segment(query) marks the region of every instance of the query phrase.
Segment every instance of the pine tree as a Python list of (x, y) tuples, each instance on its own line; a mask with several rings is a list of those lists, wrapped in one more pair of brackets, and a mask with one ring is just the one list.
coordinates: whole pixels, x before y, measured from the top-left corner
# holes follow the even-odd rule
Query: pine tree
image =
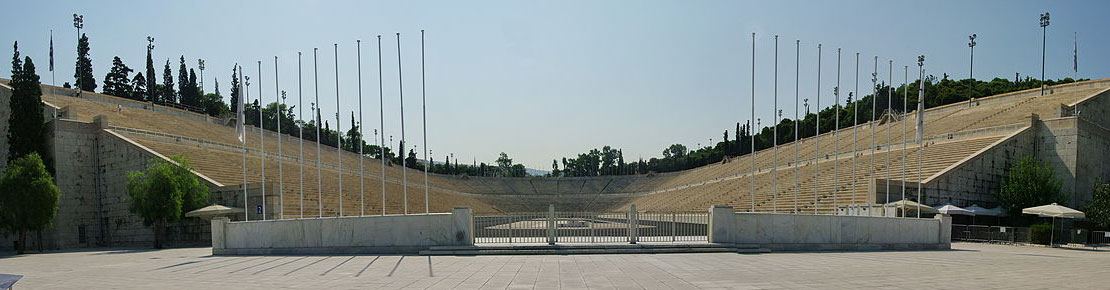
[(163, 79), (161, 97), (161, 101), (165, 103), (173, 103), (177, 102), (176, 96), (176, 92), (174, 90), (174, 84), (172, 72), (170, 68), (170, 62), (168, 58), (164, 66)]
[(141, 71), (134, 76), (131, 84), (132, 88), (132, 94), (131, 98), (136, 100), (145, 101), (150, 101), (147, 99), (148, 95), (148, 91), (146, 85), (147, 80)]
[(7, 160), (11, 161), (34, 152), (41, 154), (45, 153), (45, 144), (43, 106), (41, 100), (42, 93), (39, 78), (35, 70), (35, 65), (30, 57), (26, 57), (21, 62), (18, 47), (17, 41), (13, 47), (12, 74), (11, 86), (13, 90), (9, 105), (10, 109), (8, 139), (9, 151)]
[[(147, 48), (146, 69), (146, 82), (145, 87), (147, 91), (146, 97), (146, 101), (155, 102), (160, 102), (159, 94), (162, 93), (155, 89), (157, 87), (156, 78), (156, 74), (155, 69), (153, 63), (152, 56), (153, 44), (149, 43)], [(148, 37), (148, 40), (152, 41), (152, 38)]]
[(128, 98), (132, 98), (132, 93), (133, 89), (131, 85), (131, 81), (129, 75), (133, 70), (125, 65), (117, 55), (113, 60), (113, 65), (110, 71), (106, 75), (104, 81), (103, 93), (114, 96)]
[(232, 113), (238, 113), (238, 107), (240, 95), (240, 83), (238, 75), (237, 66), (233, 68), (231, 88), (231, 92), (230, 107)]
[(95, 91), (97, 85), (94, 76), (93, 76), (92, 63), (89, 53), (90, 50), (88, 38), (83, 33), (78, 44), (78, 54), (76, 63), (75, 78), (79, 89), (91, 92)]

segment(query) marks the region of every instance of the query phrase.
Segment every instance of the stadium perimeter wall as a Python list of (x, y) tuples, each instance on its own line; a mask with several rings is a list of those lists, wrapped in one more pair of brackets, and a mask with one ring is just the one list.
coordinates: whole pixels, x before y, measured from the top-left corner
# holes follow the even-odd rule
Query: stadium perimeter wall
[(716, 206), (710, 209), (709, 234), (709, 242), (727, 244), (747, 244), (778, 251), (853, 250), (950, 249), (951, 218), (943, 215), (938, 215), (933, 219), (828, 215), (783, 214), (737, 212), (730, 206)]
[(473, 244), (473, 226), (471, 209), (467, 207), (455, 207), (451, 213), (320, 218), (230, 222), (225, 218), (213, 219), (211, 223), (213, 255), (310, 254), (359, 253), (416, 253), (434, 246), (457, 246)]

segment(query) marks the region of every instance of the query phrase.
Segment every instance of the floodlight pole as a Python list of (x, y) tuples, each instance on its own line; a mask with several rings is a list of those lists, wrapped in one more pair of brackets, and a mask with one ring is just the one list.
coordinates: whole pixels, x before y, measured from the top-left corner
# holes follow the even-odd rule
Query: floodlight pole
[[(75, 13), (73, 16), (73, 24), (77, 31), (77, 42), (78, 48), (80, 45), (81, 33), (80, 31), (83, 27), (83, 16)], [(82, 90), (81, 83), (81, 77), (77, 77), (75, 82), (78, 94), (79, 96)], [(74, 75), (79, 75), (79, 71)], [(80, 66), (76, 69), (80, 70)], [(80, 56), (78, 54), (78, 59)]]
[[(755, 200), (756, 196), (755, 187), (755, 176), (757, 172), (755, 164), (755, 131), (758, 126), (751, 128), (750, 133), (751, 142), (750, 159), (751, 167), (750, 184), (751, 188), (750, 199), (750, 211), (755, 213)], [(751, 114), (753, 121), (755, 118), (755, 72), (756, 38), (755, 40), (756, 33), (752, 32), (752, 37), (752, 83), (751, 90), (752, 94), (751, 103)]]
[(820, 128), (820, 98), (821, 66), (821, 58), (822, 44), (818, 44), (817, 86), (817, 90), (815, 108), (816, 113), (815, 117), (816, 121), (815, 132), (815, 144), (814, 165), (815, 167), (814, 172), (815, 176), (814, 181), (814, 199), (813, 210), (814, 214), (818, 214), (819, 181), (820, 179), (819, 174), (820, 150), (819, 146)]
[(799, 131), (800, 117), (798, 107), (799, 109), (800, 64), (800, 40), (796, 40), (796, 71), (795, 102), (795, 106), (794, 147), (794, 167), (793, 167), (795, 183), (794, 198), (794, 209), (792, 213), (797, 214), (799, 210), (798, 196), (800, 192), (800, 181), (798, 173), (798, 167)]
[(338, 74), (338, 45), (336, 42), (333, 46), (334, 63), (335, 61), (336, 106), (337, 110), (336, 115), (337, 124), (336, 128), (337, 142), (337, 157), (338, 169), (337, 173), (338, 177), (338, 191), (339, 199), (338, 216), (343, 217), (343, 185), (342, 148), (341, 111), (340, 98)]
[(258, 100), (259, 108), (258, 106), (259, 114), (259, 130), (260, 150), (262, 193), (261, 206), (262, 204), (262, 219), (266, 221), (266, 207), (265, 203), (266, 195), (266, 179), (265, 160), (264, 135), (264, 124), (263, 111), (264, 105), (261, 81), (262, 76), (261, 71), (261, 62), (260, 59), (257, 63), (259, 84), (258, 83), (259, 93)]
[(778, 118), (774, 117), (777, 112), (780, 116), (781, 114), (778, 109), (777, 102), (778, 101), (777, 96), (778, 88), (777, 84), (778, 76), (778, 67), (777, 63), (778, 59), (778, 34), (773, 37), (775, 42), (774, 65), (774, 81), (773, 83), (774, 87), (773, 91), (774, 105), (774, 109), (772, 113), (773, 117), (773, 155), (772, 168), (774, 180), (774, 187), (772, 195), (773, 207), (772, 212), (777, 213), (778, 177), (777, 168), (778, 155), (777, 140), (777, 130)]
[(198, 59), (198, 68), (200, 72), (201, 77), (199, 87), (200, 85), (200, 91), (203, 91), (204, 87), (204, 79), (205, 61), (202, 59)]
[(1050, 23), (1050, 17), (1049, 12), (1044, 12), (1046, 13), (1040, 14), (1040, 26), (1042, 29), (1042, 74), (1041, 78), (1042, 82), (1041, 89), (1041, 95), (1044, 95), (1045, 91), (1044, 89), (1046, 81), (1045, 76), (1045, 59), (1047, 27)]
[(969, 97), (968, 106), (971, 107), (974, 100), (974, 92), (973, 87), (975, 83), (974, 78), (973, 72), (974, 64), (974, 48), (977, 44), (975, 40), (977, 38), (977, 34), (973, 34), (969, 36), (969, 41), (968, 45), (970, 48), (971, 53), (970, 54), (969, 77)]

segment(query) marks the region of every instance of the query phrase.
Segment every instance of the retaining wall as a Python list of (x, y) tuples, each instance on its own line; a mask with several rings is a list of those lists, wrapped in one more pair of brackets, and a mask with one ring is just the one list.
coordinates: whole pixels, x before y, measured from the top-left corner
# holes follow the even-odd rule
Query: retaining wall
[(472, 210), (467, 207), (455, 207), (451, 213), (322, 218), (232, 222), (224, 218), (213, 219), (211, 225), (213, 255), (301, 254), (368, 253), (416, 253), (434, 246), (457, 246), (473, 244)]
[(710, 219), (709, 242), (714, 243), (755, 245), (773, 250), (799, 250), (803, 251), (818, 250), (886, 250), (909, 249), (950, 249), (951, 218), (940, 214), (934, 219), (901, 218), (854, 216), (753, 213), (735, 212), (731, 206), (716, 206), (710, 209)]

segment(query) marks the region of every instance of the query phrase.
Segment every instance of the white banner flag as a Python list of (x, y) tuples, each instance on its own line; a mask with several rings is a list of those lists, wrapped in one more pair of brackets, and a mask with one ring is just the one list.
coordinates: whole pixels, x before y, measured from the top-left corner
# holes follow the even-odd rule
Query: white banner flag
[(237, 134), (238, 138), (241, 143), (245, 143), (245, 122), (244, 105), (245, 99), (243, 93), (243, 82), (240, 74), (240, 79), (239, 86), (238, 90), (239, 96), (237, 104), (233, 104), (237, 107), (237, 117), (236, 115), (237, 122), (236, 126), (237, 130)]

